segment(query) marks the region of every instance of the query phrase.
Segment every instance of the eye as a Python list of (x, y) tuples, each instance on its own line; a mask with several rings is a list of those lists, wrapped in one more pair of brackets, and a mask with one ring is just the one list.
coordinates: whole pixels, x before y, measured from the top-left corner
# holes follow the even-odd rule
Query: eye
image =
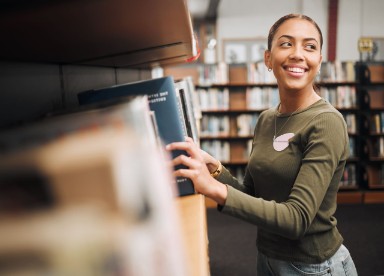
[(288, 47), (292, 46), (292, 43), (290, 42), (284, 42), (280, 43), (280, 46), (283, 47)]
[(309, 44), (305, 45), (305, 48), (311, 50), (316, 50), (317, 48), (318, 47), (314, 44)]

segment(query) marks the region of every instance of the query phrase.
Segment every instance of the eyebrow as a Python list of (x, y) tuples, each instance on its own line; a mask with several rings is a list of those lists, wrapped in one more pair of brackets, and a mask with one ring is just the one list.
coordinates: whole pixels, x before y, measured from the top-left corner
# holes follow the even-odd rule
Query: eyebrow
[[(285, 38), (292, 39), (296, 39), (292, 36), (288, 35), (283, 35), (281, 36), (277, 39)], [(310, 37), (308, 38), (304, 38), (304, 41), (309, 41), (313, 40), (317, 42), (318, 44), (318, 41), (314, 38)]]

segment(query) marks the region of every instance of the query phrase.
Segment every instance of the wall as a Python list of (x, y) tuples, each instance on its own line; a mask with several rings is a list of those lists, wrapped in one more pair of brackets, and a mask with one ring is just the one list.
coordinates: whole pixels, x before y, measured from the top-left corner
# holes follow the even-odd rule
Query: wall
[[(313, 0), (309, 1), (299, 0), (289, 0), (291, 1), (281, 0), (271, 1), (267, 2), (263, 0), (243, 0), (239, 1), (227, 0), (222, 0), (219, 7), (217, 25), (217, 36), (219, 45), (218, 50), (218, 59), (222, 60), (223, 55), (221, 47), (223, 39), (263, 38), (267, 38), (269, 29), (278, 18), (289, 13), (303, 13), (313, 18), (322, 30), (325, 39), (327, 36), (327, 16), (328, 2), (323, 0)], [(327, 47), (326, 42), (323, 48), (323, 54), (326, 59)]]
[[(257, 0), (242, 0), (238, 1), (228, 0), (222, 0), (219, 7), (217, 24), (218, 52), (218, 59), (222, 60), (223, 55), (221, 47), (223, 39), (237, 39), (267, 37), (269, 29), (274, 22), (280, 17), (289, 13), (303, 13), (313, 18), (322, 30), (324, 39), (323, 54), (324, 60), (327, 60), (327, 42), (328, 0), (313, 0), (309, 1), (301, 0), (277, 0), (273, 1)], [(384, 8), (384, 1), (380, 0), (372, 0), (368, 1), (360, 0), (339, 0), (338, 30), (336, 58), (340, 60), (359, 60), (359, 54), (357, 48), (358, 37), (365, 36), (384, 37), (384, 16), (381, 15)]]
[(43, 116), (47, 113), (77, 106), (77, 93), (90, 89), (94, 89), (127, 82), (150, 78), (150, 71), (143, 70), (121, 69), (102, 67), (63, 65), (27, 63), (0, 62), (0, 128), (4, 128), (12, 125), (19, 124), (33, 120)]
[[(361, 0), (339, 0), (339, 16), (337, 58), (340, 60), (359, 60), (359, 53), (357, 47), (357, 42), (360, 37), (365, 36), (380, 37), (384, 38), (384, 18), (383, 14), (384, 6), (384, 1), (380, 0), (371, 0), (367, 1)], [(384, 48), (380, 50), (384, 53)]]

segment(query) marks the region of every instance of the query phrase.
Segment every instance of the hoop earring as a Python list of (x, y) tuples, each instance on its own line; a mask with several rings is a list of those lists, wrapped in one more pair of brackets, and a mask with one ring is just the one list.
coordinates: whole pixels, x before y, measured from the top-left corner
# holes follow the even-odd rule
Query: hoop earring
[(268, 71), (271, 72), (272, 70), (272, 68), (268, 68)]

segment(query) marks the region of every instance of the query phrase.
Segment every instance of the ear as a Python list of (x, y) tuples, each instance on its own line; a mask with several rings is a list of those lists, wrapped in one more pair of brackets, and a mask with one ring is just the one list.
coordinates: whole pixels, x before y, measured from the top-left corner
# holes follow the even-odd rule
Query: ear
[(271, 68), (271, 62), (270, 60), (271, 56), (271, 52), (269, 50), (265, 50), (264, 55), (264, 62), (266, 66), (268, 69)]

